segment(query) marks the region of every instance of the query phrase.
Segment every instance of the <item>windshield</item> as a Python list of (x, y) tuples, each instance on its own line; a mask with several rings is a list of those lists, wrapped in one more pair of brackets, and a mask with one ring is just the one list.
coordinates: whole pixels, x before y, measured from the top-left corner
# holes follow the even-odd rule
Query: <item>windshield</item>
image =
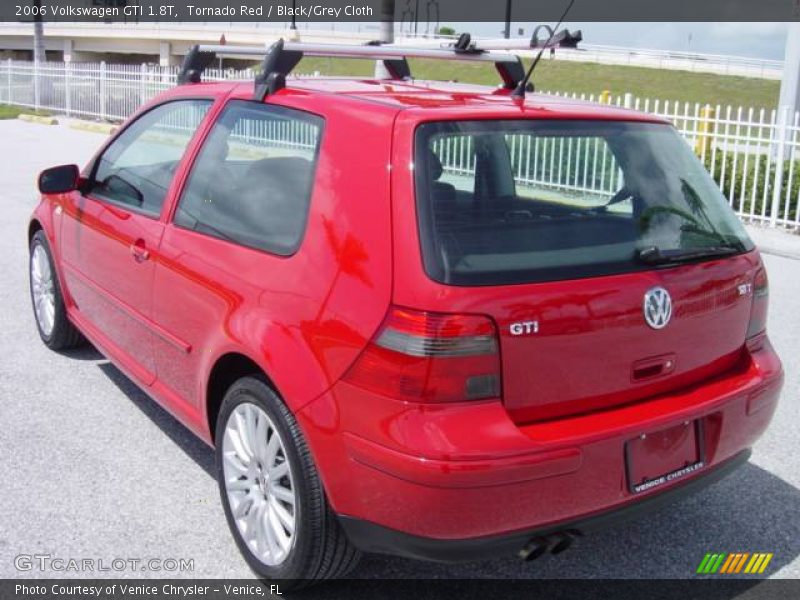
[(753, 250), (753, 244), (715, 184), (680, 135), (670, 126), (662, 124), (607, 121), (517, 121), (471, 121), (426, 123), (417, 129), (415, 165), (419, 221), (425, 269), (434, 280), (453, 285), (511, 284), (578, 278), (650, 269), (656, 264), (666, 265), (708, 259)]

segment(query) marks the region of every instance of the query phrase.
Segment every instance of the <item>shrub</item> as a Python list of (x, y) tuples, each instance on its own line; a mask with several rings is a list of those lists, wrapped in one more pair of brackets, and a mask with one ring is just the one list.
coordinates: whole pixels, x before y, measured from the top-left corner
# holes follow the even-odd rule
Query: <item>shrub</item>
[[(723, 158), (723, 154), (718, 151), (712, 165), (712, 155), (705, 156), (705, 166), (735, 209), (746, 214), (751, 212), (757, 215), (772, 216), (772, 202), (777, 164), (766, 155), (746, 155), (742, 153), (729, 153)], [(800, 161), (785, 160), (782, 165), (783, 175), (781, 187), (781, 201), (777, 218), (783, 218), (785, 214), (787, 189), (791, 191), (787, 218), (794, 220), (798, 217), (798, 193), (800, 193)]]

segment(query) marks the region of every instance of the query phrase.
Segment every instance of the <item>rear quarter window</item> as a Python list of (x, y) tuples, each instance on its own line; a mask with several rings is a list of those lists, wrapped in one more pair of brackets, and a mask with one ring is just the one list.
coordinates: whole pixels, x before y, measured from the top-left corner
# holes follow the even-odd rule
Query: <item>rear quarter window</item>
[(196, 160), (175, 214), (174, 222), (178, 226), (235, 243), (284, 256), (293, 254), (301, 243), (307, 218), (322, 134), (323, 122), (322, 117), (282, 107), (249, 101), (230, 101), (213, 126)]

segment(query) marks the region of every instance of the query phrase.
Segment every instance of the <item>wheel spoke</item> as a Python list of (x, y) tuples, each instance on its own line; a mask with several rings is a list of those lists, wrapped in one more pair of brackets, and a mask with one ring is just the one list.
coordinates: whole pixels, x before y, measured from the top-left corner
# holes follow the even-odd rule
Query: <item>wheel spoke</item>
[(281, 478), (289, 473), (289, 466), (287, 462), (283, 462), (274, 466), (269, 470), (269, 474), (271, 479), (276, 480)]
[(277, 541), (283, 551), (288, 551), (291, 541), (291, 540), (284, 529), (277, 515), (273, 505), (270, 505), (268, 513), (269, 519), (269, 524), (273, 531)]
[(230, 492), (245, 492), (249, 490), (253, 486), (253, 482), (245, 477), (244, 479), (238, 478), (229, 479), (226, 483), (226, 489)]
[(242, 440), (239, 430), (229, 429), (226, 432), (226, 437), (230, 442), (236, 455), (242, 463), (244, 465), (249, 465), (251, 461), (251, 456)]
[(255, 540), (257, 536), (257, 531), (259, 527), (259, 518), (264, 509), (264, 503), (258, 501), (254, 496), (251, 500), (251, 506), (245, 518), (246, 531), (248, 539)]
[(257, 444), (258, 444), (256, 432), (256, 419), (253, 407), (246, 403), (244, 413), (244, 425), (245, 429), (242, 432), (242, 436), (252, 456), (257, 458)]
[(271, 526), (269, 519), (270, 508), (268, 506), (267, 509), (264, 513), (262, 519), (262, 525), (267, 542), (268, 553), (273, 557), (275, 557), (278, 551), (278, 544), (275, 538), (275, 533)]
[(272, 429), (272, 435), (267, 444), (265, 454), (265, 461), (267, 468), (271, 469), (274, 464), (277, 457), (277, 453), (280, 448), (280, 439), (276, 430)]
[(266, 419), (259, 415), (257, 415), (257, 421), (254, 434), (254, 448), (256, 455), (263, 465), (268, 465), (267, 439), (269, 427)]
[(277, 517), (289, 533), (289, 534), (293, 534), (295, 529), (295, 520), (277, 500), (274, 497), (269, 500), (270, 504), (270, 508), (274, 511)]
[(247, 457), (248, 464), (253, 456), (253, 453), (250, 447), (247, 437), (247, 430), (246, 417), (241, 413), (237, 412), (233, 415), (236, 421), (236, 434), (239, 441), (239, 447), (241, 450), (241, 455)]
[(247, 515), (253, 503), (252, 497), (248, 495), (243, 498), (235, 507), (232, 512), (233, 516), (237, 519), (241, 519)]
[(265, 515), (268, 508), (266, 503), (262, 505), (256, 527), (256, 537), (257, 551), (259, 555), (270, 552), (269, 542), (267, 536), (267, 528), (265, 525)]
[(228, 467), (235, 472), (235, 475), (239, 476), (243, 475), (248, 477), (249, 471), (248, 466), (241, 459), (236, 451), (226, 452), (223, 457), (225, 470), (226, 468), (226, 474)]
[(278, 499), (288, 503), (294, 507), (295, 500), (294, 495), (292, 491), (276, 483), (272, 483), (270, 489), (270, 493)]

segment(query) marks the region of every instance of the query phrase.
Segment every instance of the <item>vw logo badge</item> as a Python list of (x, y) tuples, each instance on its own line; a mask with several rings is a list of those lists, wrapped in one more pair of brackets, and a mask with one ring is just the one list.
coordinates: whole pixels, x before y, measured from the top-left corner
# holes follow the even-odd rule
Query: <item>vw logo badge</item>
[(672, 315), (672, 301), (668, 291), (661, 287), (656, 287), (647, 291), (644, 297), (643, 309), (645, 320), (650, 327), (654, 329), (663, 329), (669, 322)]

